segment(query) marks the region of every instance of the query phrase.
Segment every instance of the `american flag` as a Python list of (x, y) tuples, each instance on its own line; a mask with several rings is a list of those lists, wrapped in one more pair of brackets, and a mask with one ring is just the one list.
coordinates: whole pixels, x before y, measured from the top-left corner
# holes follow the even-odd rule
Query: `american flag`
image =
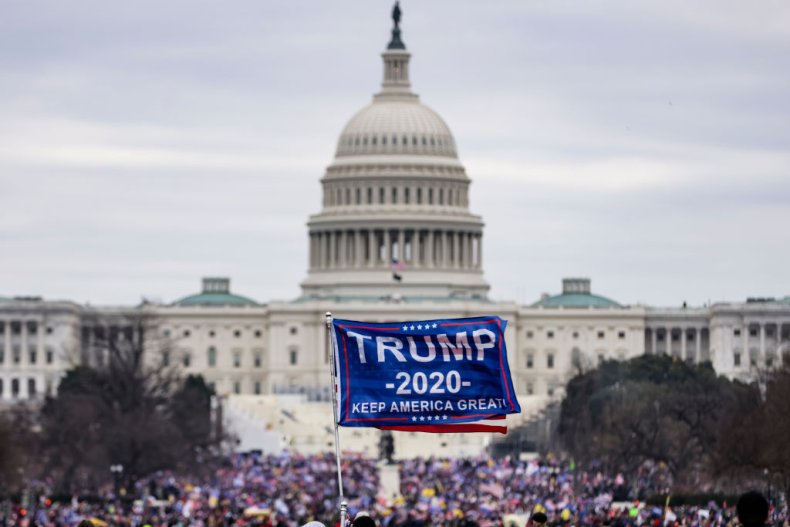
[(402, 279), (402, 273), (406, 268), (405, 264), (397, 259), (393, 259), (391, 265), (393, 276), (393, 280), (400, 282)]

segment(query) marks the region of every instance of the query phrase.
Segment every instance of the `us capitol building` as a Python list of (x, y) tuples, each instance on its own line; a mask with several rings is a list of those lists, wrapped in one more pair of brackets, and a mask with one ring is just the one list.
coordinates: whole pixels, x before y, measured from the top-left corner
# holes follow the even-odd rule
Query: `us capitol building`
[(390, 41), (383, 53), (383, 78), (380, 92), (346, 124), (338, 139), (335, 156), (322, 177), (322, 209), (308, 219), (309, 263), (299, 299), (262, 303), (231, 291), (229, 278), (203, 278), (202, 291), (169, 304), (105, 308), (28, 297), (0, 298), (0, 401), (32, 400), (55, 391), (64, 372), (77, 363), (102, 364), (104, 351), (94, 345), (97, 332), (123, 331), (123, 316), (143, 311), (157, 317), (160, 337), (173, 344), (155, 360), (180, 361), (186, 373), (201, 374), (219, 395), (297, 397), (304, 401), (326, 400), (329, 388), (329, 358), (325, 345), (324, 312), (331, 311), (341, 318), (374, 321), (413, 320), (496, 314), (510, 321), (506, 339), (515, 388), (527, 409), (559, 396), (570, 377), (606, 359), (625, 359), (644, 354), (665, 354), (689, 361), (710, 361), (720, 375), (747, 380), (763, 369), (775, 366), (790, 348), (790, 297), (715, 304), (707, 307), (663, 308), (625, 305), (593, 293), (589, 278), (566, 278), (558, 295), (544, 297), (530, 305), (490, 301), (483, 270), (484, 222), (470, 210), (470, 180), (459, 158), (449, 126), (412, 91), (409, 73), (410, 54), (403, 43), (397, 15)]

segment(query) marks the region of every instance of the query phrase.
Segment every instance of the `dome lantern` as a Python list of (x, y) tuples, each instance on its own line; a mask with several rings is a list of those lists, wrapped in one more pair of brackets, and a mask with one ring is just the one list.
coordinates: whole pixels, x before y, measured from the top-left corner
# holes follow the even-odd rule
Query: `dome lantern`
[(381, 92), (375, 98), (407, 97), (417, 97), (411, 91), (409, 77), (409, 66), (410, 54), (402, 40), (399, 26), (401, 14), (398, 2), (396, 2), (392, 13), (393, 23), (392, 36), (387, 48), (382, 54), (384, 72)]

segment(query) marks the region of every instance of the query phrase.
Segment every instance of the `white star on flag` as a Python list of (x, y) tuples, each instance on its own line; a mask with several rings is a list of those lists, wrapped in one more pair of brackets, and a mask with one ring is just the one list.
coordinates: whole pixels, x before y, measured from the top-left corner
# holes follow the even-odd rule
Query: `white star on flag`
[(403, 329), (405, 332), (408, 328), (408, 326), (404, 325), (403, 328)]
[(427, 416), (427, 420), (430, 421), (432, 420), (432, 416)]
[(417, 421), (417, 417), (415, 416), (413, 416), (412, 419), (412, 421)]
[(417, 327), (420, 331), (422, 329), (422, 325), (418, 325)]
[(434, 328), (434, 330), (437, 326), (437, 324), (435, 323), (433, 323), (432, 328)]
[(413, 326), (412, 324), (410, 327), (411, 330), (414, 330), (415, 328), (414, 324)]
[(425, 420), (424, 416), (420, 416), (420, 421), (424, 421)]
[(442, 418), (443, 420), (447, 420), (449, 418), (447, 417), (449, 416), (446, 415), (442, 416)]

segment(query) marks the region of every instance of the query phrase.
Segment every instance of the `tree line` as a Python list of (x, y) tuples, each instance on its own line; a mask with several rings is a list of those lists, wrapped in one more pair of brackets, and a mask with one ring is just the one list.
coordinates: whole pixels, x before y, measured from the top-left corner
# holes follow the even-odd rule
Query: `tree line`
[(168, 360), (179, 351), (174, 344), (160, 338), (156, 318), (138, 314), (88, 323), (83, 330), (90, 332), (90, 348), (83, 347), (83, 357), (80, 364), (67, 371), (54, 395), (35, 407), (18, 406), (0, 415), (0, 495), (18, 493), (31, 481), (47, 481), (57, 495), (90, 494), (115, 479), (117, 489), (130, 488), (136, 481), (162, 469), (194, 473), (208, 469), (221, 452), (225, 436), (212, 425), (211, 408), (212, 390), (200, 376), (184, 375), (178, 361)]
[(647, 461), (665, 466), (671, 475), (672, 491), (685, 493), (742, 488), (747, 484), (773, 489), (783, 493), (790, 503), (790, 449), (786, 446), (790, 433), (790, 360), (784, 360), (780, 369), (759, 373), (757, 381), (748, 384), (717, 375), (710, 363), (693, 364), (667, 356), (646, 355), (627, 361), (605, 361), (598, 368), (577, 375), (569, 383), (562, 403), (558, 431), (562, 446), (580, 463), (597, 464), (612, 472), (620, 471), (631, 474)]

